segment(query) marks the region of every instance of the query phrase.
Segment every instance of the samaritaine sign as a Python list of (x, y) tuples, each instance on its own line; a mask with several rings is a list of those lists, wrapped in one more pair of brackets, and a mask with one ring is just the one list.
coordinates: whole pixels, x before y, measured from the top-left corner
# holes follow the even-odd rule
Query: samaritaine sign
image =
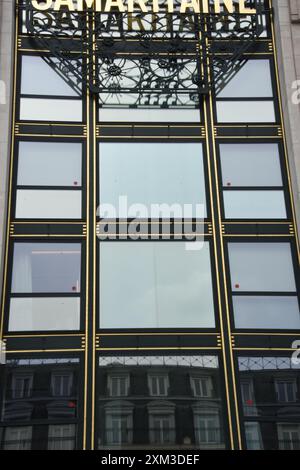
[(251, 8), (246, 6), (246, 0), (239, 0), (237, 3), (232, 0), (180, 0), (178, 9), (178, 3), (173, 0), (166, 0), (164, 3), (159, 0), (69, 0), (31, 0), (32, 5), (36, 10), (43, 11), (51, 10), (58, 11), (62, 10), (77, 11), (81, 12), (87, 9), (92, 9), (97, 12), (109, 13), (113, 11), (123, 13), (128, 12), (130, 13), (139, 11), (142, 13), (156, 13), (163, 12), (174, 13), (176, 10), (183, 14), (187, 12), (202, 13), (206, 14), (213, 12), (216, 14), (225, 12), (230, 13), (238, 13), (243, 15), (256, 14), (256, 8)]

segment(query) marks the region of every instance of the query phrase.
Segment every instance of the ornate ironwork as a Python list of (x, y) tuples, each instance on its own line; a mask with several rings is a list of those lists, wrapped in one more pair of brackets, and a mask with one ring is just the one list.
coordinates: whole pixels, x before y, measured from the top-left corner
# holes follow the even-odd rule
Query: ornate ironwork
[(179, 13), (179, 9), (173, 13), (145, 14), (135, 14), (114, 12), (109, 14), (99, 13), (89, 10), (85, 12), (54, 11), (40, 12), (34, 10), (29, 0), (21, 0), (19, 7), (23, 30), (39, 50), (44, 50), (42, 57), (78, 94), (82, 94), (82, 87), (88, 86), (92, 93), (98, 93), (100, 106), (124, 106), (195, 107), (199, 101), (199, 97), (213, 88), (218, 94), (246, 62), (245, 53), (251, 51), (256, 40), (266, 29), (266, 11), (264, 7), (264, 0), (249, 0), (248, 5), (256, 8), (257, 14), (247, 16), (237, 13), (207, 14)]

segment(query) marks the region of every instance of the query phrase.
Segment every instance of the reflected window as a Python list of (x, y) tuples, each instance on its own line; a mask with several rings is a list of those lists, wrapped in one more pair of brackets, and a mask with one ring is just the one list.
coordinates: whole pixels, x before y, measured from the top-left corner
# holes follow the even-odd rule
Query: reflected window
[(183, 328), (204, 327), (211, 328), (215, 327), (210, 254), (210, 247), (208, 242), (204, 242), (201, 249), (193, 251), (185, 250), (185, 244), (180, 242), (102, 242), (100, 248), (100, 328)]
[(279, 446), (279, 450), (300, 450), (300, 425), (291, 423), (289, 424), (278, 424), (278, 432)]
[(54, 372), (52, 375), (51, 380), (51, 385), (52, 395), (58, 397), (70, 396), (71, 394), (73, 379), (73, 375), (74, 374), (65, 372), (65, 373)]
[(74, 450), (75, 446), (75, 430), (76, 428), (74, 424), (69, 424), (67, 425), (50, 425), (48, 429), (48, 450)]
[(283, 402), (287, 403), (292, 402), (296, 402), (297, 392), (297, 383), (295, 379), (291, 380), (276, 379), (275, 381), (276, 393), (278, 402)]
[(17, 427), (7, 427), (4, 431), (4, 437), (3, 450), (31, 450), (32, 428), (31, 426), (19, 426)]
[(212, 382), (211, 377), (191, 377), (191, 384), (194, 396), (205, 398), (214, 396), (213, 395), (213, 386)]
[[(241, 397), (243, 404), (243, 414), (245, 422), (245, 432), (247, 449), (261, 449), (270, 450), (297, 449), (300, 441), (297, 433), (300, 427), (300, 400), (295, 391), (300, 377), (300, 367), (292, 357), (278, 356), (242, 356), (238, 358)], [(249, 406), (249, 401), (255, 398), (256, 419), (250, 424), (248, 417), (252, 415), (251, 410), (253, 405)], [(288, 424), (290, 419), (293, 424)]]
[(161, 374), (155, 375), (151, 374), (148, 376), (148, 380), (150, 392), (151, 397), (152, 396), (167, 396), (168, 394), (168, 386), (169, 388), (168, 381), (168, 376), (166, 375)]
[[(109, 217), (107, 213), (107, 204), (112, 205), (116, 215), (111, 214), (110, 217), (128, 218), (132, 217), (141, 218), (189, 218), (193, 217), (202, 218), (206, 216), (206, 195), (202, 144), (196, 143), (108, 143), (100, 143), (100, 200), (101, 204), (100, 217)], [(191, 205), (188, 214), (184, 213), (184, 204)], [(126, 196), (126, 205), (123, 201)]]
[(33, 374), (29, 374), (25, 375), (14, 374), (12, 378), (12, 397), (16, 399), (20, 399), (30, 397), (32, 392), (33, 378)]
[[(154, 446), (172, 445), (176, 449), (224, 449), (223, 399), (221, 393), (220, 375), (218, 357), (201, 355), (199, 356), (100, 356), (99, 361), (97, 388), (97, 435), (98, 449), (108, 449), (112, 445), (119, 448), (149, 448)], [(124, 375), (130, 376), (130, 386), (127, 394), (119, 393), (113, 396), (107, 390), (107, 386), (110, 382), (109, 377), (120, 377), (117, 369), (122, 369)], [(207, 380), (206, 384), (202, 383), (202, 397), (196, 396), (191, 389), (191, 373), (194, 378), (200, 377)], [(210, 392), (212, 382), (214, 386), (214, 393)]]
[(129, 376), (127, 375), (109, 375), (108, 378), (108, 385), (109, 395), (113, 397), (126, 396), (128, 395), (129, 385)]

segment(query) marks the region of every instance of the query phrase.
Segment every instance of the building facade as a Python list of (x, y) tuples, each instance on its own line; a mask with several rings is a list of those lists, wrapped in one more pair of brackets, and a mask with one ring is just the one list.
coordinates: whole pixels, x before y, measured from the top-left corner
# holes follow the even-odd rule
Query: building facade
[(29, 0), (2, 0), (0, 6), (0, 230), (2, 293), (0, 335), (2, 351), (0, 369), (0, 448), (13, 450), (134, 449), (220, 450), (225, 449), (300, 450), (300, 391), (299, 234), (300, 142), (300, 0), (233, 2), (234, 9), (241, 4), (257, 8), (258, 16), (211, 10), (211, 14), (136, 14), (109, 12), (54, 10), (51, 2), (32, 2), (51, 9), (37, 10)]

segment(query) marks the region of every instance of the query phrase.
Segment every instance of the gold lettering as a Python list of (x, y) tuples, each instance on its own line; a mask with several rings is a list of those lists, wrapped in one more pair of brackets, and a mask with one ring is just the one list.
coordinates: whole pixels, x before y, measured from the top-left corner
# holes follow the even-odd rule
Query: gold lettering
[(106, 2), (104, 11), (106, 12), (110, 12), (113, 7), (114, 7), (118, 8), (119, 12), (125, 12), (126, 10), (124, 5), (123, 4), (122, 0), (107, 0)]
[[(227, 9), (228, 13), (233, 13), (234, 11), (234, 9), (233, 0), (223, 0), (224, 7)], [(221, 13), (221, 11), (220, 0), (215, 0), (215, 12), (217, 13)]]
[(199, 1), (197, 0), (183, 0), (180, 9), (180, 13), (185, 13), (187, 9), (191, 9), (196, 13), (200, 13)]
[(56, 0), (54, 5), (54, 9), (55, 11), (59, 11), (61, 8), (61, 7), (65, 6), (67, 7), (69, 11), (75, 11), (75, 6), (74, 8), (73, 0)]
[(254, 8), (249, 8), (245, 6), (245, 0), (239, 0), (239, 10), (240, 14), (256, 14), (256, 9)]
[(128, 0), (128, 12), (132, 13), (133, 11), (134, 13), (134, 8), (135, 4), (139, 5), (139, 8), (138, 8), (141, 12), (148, 13), (148, 9), (145, 3), (147, 3), (147, 0)]
[(94, 8), (95, 10), (100, 12), (101, 10), (101, 0), (78, 0), (77, 10), (80, 11), (84, 11), (86, 7), (87, 8)]
[(32, 0), (32, 6), (36, 9), (40, 11), (44, 11), (50, 9), (52, 5), (52, 0), (44, 0), (44, 4), (39, 3), (37, 0)]

